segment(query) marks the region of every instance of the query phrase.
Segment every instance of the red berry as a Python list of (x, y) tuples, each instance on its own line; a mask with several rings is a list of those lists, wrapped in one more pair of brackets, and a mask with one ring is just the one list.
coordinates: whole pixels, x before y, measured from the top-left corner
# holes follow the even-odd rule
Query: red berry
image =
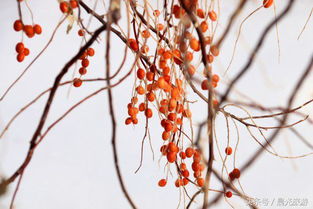
[(17, 53), (22, 53), (24, 49), (24, 44), (22, 42), (18, 42), (20, 43), (17, 43), (15, 48)]
[(231, 191), (227, 191), (225, 194), (225, 195), (227, 198), (231, 198), (232, 196), (232, 192)]
[(190, 147), (188, 147), (185, 151), (186, 155), (188, 158), (192, 157), (194, 153), (194, 149)]
[(22, 62), (24, 60), (25, 56), (23, 53), (21, 53), (17, 55), (17, 60), (18, 62)]
[(87, 69), (83, 67), (82, 66), (79, 70), (79, 72), (81, 75), (85, 75), (87, 73)]
[(73, 9), (78, 7), (78, 2), (75, 0), (70, 0), (70, 2), (69, 2), (71, 7), (73, 8)]
[(75, 87), (80, 87), (82, 84), (82, 80), (78, 78), (75, 78), (73, 81), (74, 88)]
[(23, 28), (24, 31), (26, 35), (30, 38), (32, 38), (35, 34), (34, 29), (32, 25), (25, 25)]
[(34, 32), (39, 35), (42, 33), (42, 29), (40, 25), (36, 24), (33, 26), (33, 28)]
[(68, 13), (69, 12), (69, 8), (68, 3), (63, 1), (63, 2), (60, 3), (60, 9), (62, 12), (63, 13)]
[(227, 147), (225, 148), (225, 152), (227, 155), (231, 155), (232, 153), (232, 148), (231, 147)]
[(166, 179), (163, 179), (159, 180), (158, 184), (160, 187), (164, 187), (165, 186), (167, 182)]
[(23, 24), (21, 20), (17, 20), (15, 21), (13, 26), (15, 31), (21, 31), (23, 28)]
[(86, 68), (87, 67), (89, 66), (89, 60), (86, 58), (84, 58), (81, 63), (82, 66)]
[(232, 172), (234, 176), (234, 177), (238, 179), (240, 176), (240, 170), (237, 168), (235, 168)]
[(79, 37), (80, 36), (84, 36), (85, 32), (84, 30), (80, 29), (78, 32)]
[(93, 48), (88, 48), (87, 51), (88, 56), (94, 56), (95, 52)]
[(28, 48), (24, 48), (23, 53), (26, 57), (27, 56), (30, 54), (30, 50)]

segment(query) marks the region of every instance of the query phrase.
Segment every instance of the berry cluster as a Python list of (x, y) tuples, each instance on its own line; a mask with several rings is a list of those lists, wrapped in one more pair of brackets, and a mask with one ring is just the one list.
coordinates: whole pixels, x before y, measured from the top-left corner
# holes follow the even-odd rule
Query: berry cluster
[(78, 7), (78, 3), (77, 0), (71, 0), (68, 2), (69, 1), (64, 1), (60, 2), (59, 6), (62, 13), (66, 13), (68, 14), (72, 13), (73, 9), (77, 8)]
[[(33, 38), (35, 35), (35, 34), (39, 35), (42, 33), (42, 29), (40, 25), (36, 24), (32, 25), (24, 25), (22, 21), (20, 20), (16, 20), (13, 25), (14, 30), (17, 32), (22, 31), (23, 34), (27, 34), (25, 35), (29, 38)], [(17, 60), (18, 62), (22, 62), (24, 59), (26, 55), (27, 57), (30, 53), (30, 51), (29, 49), (25, 47), (23, 42), (18, 42), (20, 43), (17, 43), (15, 48), (17, 53)]]
[(89, 65), (89, 59), (87, 58), (94, 56), (95, 54), (95, 50), (92, 48), (88, 48), (83, 54), (80, 58), (81, 62), (81, 66), (79, 70), (80, 78), (74, 78), (73, 82), (73, 86), (75, 87), (79, 87), (83, 84), (82, 83), (81, 77), (87, 73), (87, 68)]

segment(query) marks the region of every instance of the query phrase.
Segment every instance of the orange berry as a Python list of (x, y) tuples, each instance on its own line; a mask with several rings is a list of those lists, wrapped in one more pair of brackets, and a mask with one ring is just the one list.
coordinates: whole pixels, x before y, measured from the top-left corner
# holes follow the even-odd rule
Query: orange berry
[(206, 36), (205, 39), (204, 43), (207, 45), (210, 45), (212, 41), (211, 37), (210, 36)]
[(162, 31), (164, 29), (164, 25), (160, 23), (159, 22), (156, 26), (156, 28), (158, 31)]
[(162, 139), (165, 140), (169, 139), (170, 135), (170, 132), (164, 131), (162, 134)]
[(83, 29), (80, 29), (78, 32), (79, 37), (80, 36), (84, 36), (85, 32)]
[(192, 170), (195, 171), (200, 171), (200, 163), (197, 162), (193, 162), (192, 165)]
[(73, 9), (78, 7), (78, 3), (77, 0), (70, 0), (70, 2), (69, 2), (72, 9), (73, 7)]
[(167, 159), (169, 163), (171, 163), (175, 162), (176, 158), (176, 153), (174, 152), (168, 152), (167, 155)]
[(175, 182), (175, 186), (178, 187), (183, 186), (183, 181), (181, 179), (177, 179)]
[(30, 50), (28, 48), (24, 48), (23, 53), (26, 57), (27, 56), (30, 54)]
[(79, 70), (79, 74), (81, 75), (85, 75), (87, 73), (87, 69), (83, 67), (82, 66)]
[(179, 156), (182, 158), (180, 159), (185, 159), (186, 157), (186, 153), (182, 151), (179, 153)]
[(127, 125), (131, 124), (132, 123), (132, 119), (129, 117), (130, 118), (126, 118), (125, 123)]
[(227, 198), (231, 198), (232, 196), (232, 192), (231, 191), (227, 191), (225, 194), (225, 195)]
[(173, 7), (172, 11), (175, 17), (175, 18), (179, 19), (181, 16), (181, 9), (179, 5), (175, 4)]
[(168, 115), (168, 119), (172, 121), (175, 121), (177, 116), (176, 117), (176, 113), (169, 113)]
[(179, 50), (178, 49), (174, 49), (172, 53), (174, 58), (174, 62), (178, 65), (182, 64), (181, 54)]
[(190, 62), (193, 60), (193, 54), (192, 53), (188, 51), (187, 53), (186, 51), (185, 59)]
[(207, 60), (209, 63), (213, 63), (214, 59), (214, 56), (211, 54), (210, 54), (206, 56)]
[(167, 66), (163, 68), (162, 71), (163, 75), (168, 75), (170, 72), (170, 68)]
[(138, 124), (138, 119), (136, 118), (132, 118), (132, 123), (134, 124)]
[(263, 4), (264, 8), (268, 8), (273, 4), (274, 0), (263, 0)]
[(81, 65), (86, 68), (87, 67), (89, 66), (89, 60), (86, 58), (85, 58), (81, 61)]
[(190, 110), (189, 109), (185, 109), (183, 112), (183, 116), (189, 118), (191, 118), (192, 114)]
[(215, 11), (211, 10), (213, 11), (211, 11), (208, 13), (209, 17), (212, 21), (216, 21), (217, 19), (217, 13), (216, 15)]
[(191, 49), (193, 49), (195, 51), (199, 51), (200, 49), (200, 44), (198, 40), (194, 38), (193, 37), (190, 41), (190, 45)]
[(200, 28), (203, 34), (204, 33), (208, 30), (208, 23), (207, 25), (206, 21), (202, 21), (200, 25)]
[(146, 54), (149, 52), (149, 47), (147, 45), (143, 45), (141, 48), (141, 53)]
[(62, 13), (68, 13), (69, 11), (69, 7), (68, 3), (63, 1), (64, 2), (61, 2), (59, 6)]
[(167, 183), (166, 179), (162, 179), (160, 180), (159, 180), (158, 184), (160, 187), (164, 187)]
[(158, 10), (154, 10), (153, 15), (154, 13), (154, 16), (158, 17), (160, 15), (160, 11)]
[(159, 48), (157, 51), (158, 56), (159, 55), (162, 55), (165, 51), (163, 48)]
[(176, 152), (177, 151), (177, 147), (175, 143), (174, 142), (170, 142), (168, 145), (168, 150), (172, 152)]
[(171, 51), (168, 50), (163, 53), (163, 58), (166, 59), (171, 59), (172, 58), (172, 54)]
[(201, 85), (201, 89), (204, 90), (208, 90), (209, 88), (209, 81), (206, 79), (202, 81)]
[(216, 74), (215, 73), (212, 77), (212, 82), (219, 82), (219, 78), (220, 79), (218, 75)]
[(24, 49), (24, 44), (22, 42), (18, 42), (20, 43), (17, 43), (15, 48), (17, 53), (22, 53)]
[(172, 111), (176, 109), (177, 105), (177, 101), (175, 99), (171, 98), (169, 101), (169, 111)]
[(74, 87), (80, 87), (82, 84), (82, 80), (78, 78), (74, 78), (73, 83)]
[(131, 101), (133, 105), (134, 104), (137, 104), (138, 100), (138, 98), (136, 97), (132, 97)]
[(23, 28), (24, 31), (26, 35), (30, 38), (32, 38), (35, 34), (33, 26), (29, 25), (25, 25)]
[(164, 125), (164, 126), (165, 131), (169, 132), (172, 131), (173, 127), (172, 123), (168, 122)]
[(188, 184), (189, 182), (189, 180), (187, 178), (183, 178), (183, 184), (184, 186)]
[(201, 9), (197, 9), (197, 11), (196, 12), (198, 17), (201, 18), (205, 18), (205, 14), (203, 10)]
[(39, 35), (42, 33), (42, 29), (40, 25), (36, 24), (33, 26), (33, 28), (34, 32)]
[(145, 93), (145, 89), (140, 85), (136, 87), (136, 90), (139, 95), (143, 95)]
[(128, 39), (128, 43), (131, 49), (135, 51), (138, 51), (139, 47), (136, 40), (134, 39)]
[(197, 178), (197, 183), (199, 187), (203, 187), (204, 185), (204, 179), (202, 178)]
[(25, 56), (23, 53), (19, 53), (17, 56), (17, 60), (18, 62), (22, 62), (24, 60)]
[(14, 30), (17, 31), (21, 31), (23, 28), (23, 24), (21, 20), (16, 20), (13, 25)]
[(187, 69), (188, 72), (190, 76), (193, 76), (195, 74), (196, 70), (194, 66), (193, 65), (189, 65)]
[(182, 171), (186, 169), (187, 167), (185, 163), (181, 163), (180, 166), (180, 170), (182, 170)]
[(144, 30), (144, 32), (143, 30), (141, 34), (142, 36), (142, 37), (146, 39), (150, 37), (151, 35), (149, 31), (150, 30)]
[(162, 145), (160, 148), (160, 153), (161, 151), (162, 155), (167, 155), (167, 145)]
[(146, 104), (145, 103), (141, 103), (139, 106), (139, 111), (143, 112), (143, 110), (144, 112), (146, 108)]
[(95, 50), (92, 48), (88, 48), (87, 51), (88, 56), (94, 56), (95, 54)]
[(227, 155), (231, 155), (232, 153), (232, 148), (231, 147), (227, 147), (225, 148), (225, 152)]
[(161, 89), (165, 89), (168, 84), (165, 80), (164, 77), (159, 77), (157, 83), (158, 87)]
[(181, 118), (177, 118), (176, 121), (177, 126), (178, 125), (182, 125), (182, 119)]
[(180, 93), (178, 88), (176, 87), (174, 87), (173, 89), (172, 87), (171, 96), (173, 99), (179, 99), (180, 97)]
[(144, 79), (146, 73), (144, 72), (146, 71), (141, 68), (140, 67), (137, 71), (137, 75), (138, 79), (142, 80), (143, 79)]
[(155, 100), (155, 96), (153, 92), (148, 92), (146, 95), (146, 96), (148, 100), (148, 101), (153, 102)]
[(188, 158), (192, 157), (194, 153), (194, 149), (192, 147), (188, 147), (185, 151), (186, 155)]
[(184, 170), (180, 173), (182, 173), (182, 177), (183, 176), (186, 178), (190, 177), (189, 176), (189, 171), (188, 170)]
[(201, 172), (200, 171), (196, 171), (195, 173), (194, 171), (194, 177), (196, 178), (200, 178), (201, 176)]
[(240, 178), (240, 174), (241, 174), (239, 169), (238, 168), (234, 168), (232, 172), (234, 176), (234, 178), (238, 178), (236, 179)]
[(145, 111), (145, 115), (147, 118), (151, 118), (153, 115), (153, 113), (151, 109), (149, 108), (148, 107)]
[(211, 52), (213, 56), (218, 56), (219, 54), (219, 48), (218, 50), (217, 46), (211, 46), (210, 48), (210, 52)]
[(148, 81), (153, 81), (154, 79), (154, 73), (150, 71), (146, 73), (146, 77)]

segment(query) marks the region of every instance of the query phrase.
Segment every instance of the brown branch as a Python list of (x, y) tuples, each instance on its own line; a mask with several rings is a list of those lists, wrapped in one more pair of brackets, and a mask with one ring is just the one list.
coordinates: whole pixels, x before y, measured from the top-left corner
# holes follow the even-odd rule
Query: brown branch
[(251, 53), (249, 58), (247, 62), (240, 72), (239, 72), (231, 82), (228, 87), (224, 94), (222, 96), (220, 100), (220, 103), (222, 103), (226, 101), (228, 96), (232, 90), (233, 86), (245, 75), (250, 68), (258, 52), (261, 48), (265, 40), (265, 39), (269, 33), (270, 30), (288, 14), (293, 5), (295, 1), (296, 0), (289, 0), (288, 4), (285, 9), (281, 12), (279, 16), (269, 23), (268, 25), (262, 33), (259, 40), (257, 44)]
[[(286, 109), (290, 109), (293, 103), (295, 98), (308, 75), (311, 71), (313, 66), (313, 56), (312, 54), (310, 61), (301, 77), (298, 80), (292, 92), (289, 97)], [(262, 145), (264, 146), (262, 147), (261, 147), (251, 156), (249, 160), (247, 160), (240, 170), (241, 172), (242, 173), (250, 167), (258, 158), (263, 152), (265, 146), (265, 149), (268, 145), (268, 143), (266, 143)], [(269, 137), (268, 142), (271, 143), (276, 139), (279, 134), (281, 130), (282, 129), (276, 129), (273, 134)], [(288, 118), (289, 114), (285, 114), (280, 122), (280, 126), (284, 125), (286, 122)], [(218, 195), (214, 200), (212, 200), (211, 204), (214, 204), (218, 202), (222, 196)]]
[(232, 26), (233, 25), (236, 18), (240, 13), (248, 1), (249, 0), (241, 0), (235, 11), (234, 11), (229, 20), (227, 26), (225, 30), (218, 41), (217, 40), (216, 45), (219, 49), (220, 48), (223, 42), (226, 38), (229, 33)]
[[(116, 122), (114, 109), (113, 102), (113, 95), (112, 90), (110, 87), (108, 90), (108, 94), (109, 110), (111, 119), (112, 127), (112, 136), (111, 140), (113, 151), (114, 163), (116, 172), (118, 177), (119, 183), (124, 195), (133, 209), (137, 208), (134, 203), (127, 191), (123, 181), (122, 175), (119, 166), (118, 155), (116, 143)], [(106, 63), (106, 77), (110, 77), (110, 44), (111, 24), (114, 19), (113, 17), (109, 15), (108, 28), (107, 32), (106, 51), (105, 57)], [(107, 83), (108, 86), (112, 85), (111, 84), (111, 82), (108, 78)], [(136, 59), (135, 64), (137, 60), (137, 56)], [(111, 9), (111, 4), (110, 7)]]
[(63, 68), (60, 72), (56, 77), (48, 98), (48, 99), (45, 105), (44, 110), (40, 119), (37, 127), (30, 142), (30, 145), (27, 156), (24, 161), (24, 162), (15, 172), (12, 176), (5, 180), (2, 184), (7, 185), (13, 182), (16, 178), (22, 174), (27, 166), (30, 162), (32, 158), (36, 144), (37, 139), (41, 134), (42, 129), (46, 121), (48, 115), (57, 90), (61, 81), (61, 80), (68, 71), (69, 69), (81, 56), (93, 43), (100, 34), (102, 32), (106, 29), (106, 26), (103, 25), (103, 26), (96, 30), (94, 34), (90, 39)]

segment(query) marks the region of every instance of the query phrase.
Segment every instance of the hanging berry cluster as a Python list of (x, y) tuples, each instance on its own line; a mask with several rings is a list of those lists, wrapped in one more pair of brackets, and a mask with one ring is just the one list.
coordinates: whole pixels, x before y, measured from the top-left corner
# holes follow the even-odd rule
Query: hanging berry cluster
[(81, 77), (87, 73), (87, 68), (89, 65), (89, 59), (87, 58), (94, 56), (95, 54), (95, 50), (92, 48), (88, 48), (83, 54), (80, 58), (81, 62), (81, 68), (80, 66), (79, 71), (80, 77), (78, 78), (74, 78), (73, 82), (73, 86), (75, 87), (79, 87), (83, 84), (82, 83)]
[[(186, 87), (188, 80), (192, 80), (196, 76), (202, 77), (202, 81), (199, 87), (204, 91), (208, 91), (210, 84), (213, 88), (217, 87), (220, 79), (217, 74), (213, 74), (210, 82), (208, 78), (209, 72), (212, 73), (212, 65), (215, 59), (220, 53), (218, 47), (212, 44), (214, 35), (214, 31), (208, 27), (216, 25), (217, 15), (213, 9), (206, 11), (200, 9), (197, 1), (187, 1), (190, 3), (189, 7), (197, 18), (202, 33), (205, 38), (205, 42), (201, 43), (195, 34), (193, 25), (189, 19), (185, 10), (178, 4), (173, 4), (170, 17), (177, 20), (171, 22), (171, 26), (166, 22), (160, 22), (159, 14), (161, 14), (159, 10), (153, 10), (155, 33), (153, 36), (148, 27), (141, 30), (138, 37), (134, 38), (129, 38), (127, 44), (136, 53), (140, 53), (152, 57), (150, 66), (146, 66), (137, 68), (134, 90), (131, 100), (127, 107), (128, 116), (125, 120), (125, 125), (138, 124), (138, 114), (142, 113), (147, 120), (154, 116), (158, 119), (163, 130), (159, 137), (163, 142), (160, 151), (162, 156), (166, 157), (168, 166), (175, 165), (177, 172), (177, 178), (173, 184), (177, 187), (186, 186), (189, 182), (200, 187), (204, 187), (204, 180), (202, 172), (205, 168), (200, 149), (194, 149), (193, 140), (189, 137), (190, 142), (183, 141), (183, 125), (191, 121), (192, 113), (189, 107), (189, 102), (187, 98)], [(201, 44), (204, 44), (207, 51), (206, 58), (209, 64), (208, 68), (200, 72), (198, 70), (200, 63), (195, 59), (201, 57)], [(158, 43), (155, 47), (155, 51), (150, 54), (148, 44), (152, 42), (151, 37)], [(168, 177), (159, 180), (158, 185), (163, 188), (167, 183)], [(217, 99), (214, 99), (214, 105), (218, 105)], [(188, 173), (193, 170), (193, 177)], [(191, 146), (185, 145), (191, 142)]]
[[(40, 25), (39, 24), (25, 25), (21, 19), (19, 19), (14, 22), (13, 27), (16, 32), (20, 32), (21, 31), (24, 36), (24, 34), (29, 38), (33, 38), (36, 34), (39, 35), (42, 33), (42, 29)], [(30, 50), (27, 48), (25, 46), (23, 42), (23, 35), (22, 37), (22, 41), (17, 43), (15, 48), (17, 53), (17, 60), (18, 62), (22, 62), (25, 58), (27, 56), (30, 54)]]

